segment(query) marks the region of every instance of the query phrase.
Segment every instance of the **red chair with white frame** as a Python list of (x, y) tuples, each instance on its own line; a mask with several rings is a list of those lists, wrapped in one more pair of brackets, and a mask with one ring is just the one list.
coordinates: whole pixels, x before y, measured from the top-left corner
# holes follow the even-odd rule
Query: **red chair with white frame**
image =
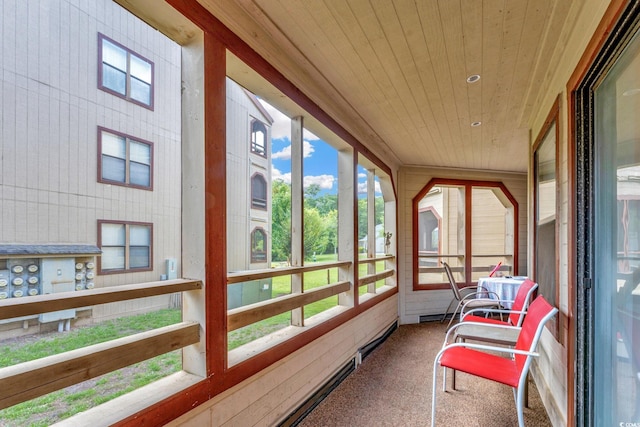
[[(527, 277), (519, 287), (515, 298), (512, 302), (511, 309), (476, 309), (478, 308), (467, 309), (466, 303), (460, 311), (460, 322), (468, 321), (482, 323), (488, 323), (499, 324), (507, 326), (521, 326), (527, 309), (538, 286), (539, 285)], [(485, 317), (487, 313), (509, 314), (506, 321), (489, 317)], [(473, 314), (475, 312), (483, 312), (485, 316), (480, 316)], [(503, 306), (506, 301), (499, 300), (500, 305)]]
[[(524, 427), (524, 415), (523, 411), (525, 387), (527, 376), (533, 357), (537, 357), (536, 349), (545, 324), (550, 319), (557, 313), (558, 309), (550, 305), (542, 296), (538, 296), (531, 304), (522, 325), (516, 344), (513, 348), (465, 342), (457, 342), (445, 345), (438, 353), (434, 361), (433, 376), (432, 405), (432, 427), (435, 427), (437, 372), (439, 366), (444, 367), (443, 384), (443, 390), (446, 390), (446, 367), (507, 385), (513, 388), (518, 418), (519, 427)], [(499, 353), (507, 354), (511, 357), (500, 357)]]

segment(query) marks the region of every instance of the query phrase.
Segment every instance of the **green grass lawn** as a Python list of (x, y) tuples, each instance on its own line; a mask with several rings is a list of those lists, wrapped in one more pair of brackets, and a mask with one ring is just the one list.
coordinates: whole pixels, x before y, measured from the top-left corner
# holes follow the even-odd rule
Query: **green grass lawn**
[[(85, 382), (5, 409), (0, 411), (0, 426), (47, 426), (143, 386), (177, 371), (181, 370), (181, 352), (177, 350)], [(76, 349), (176, 323), (181, 322), (181, 311), (168, 309), (149, 313), (117, 319), (90, 326), (78, 328), (68, 332), (55, 332), (42, 334), (23, 339), (13, 339), (0, 342), (0, 368)]]

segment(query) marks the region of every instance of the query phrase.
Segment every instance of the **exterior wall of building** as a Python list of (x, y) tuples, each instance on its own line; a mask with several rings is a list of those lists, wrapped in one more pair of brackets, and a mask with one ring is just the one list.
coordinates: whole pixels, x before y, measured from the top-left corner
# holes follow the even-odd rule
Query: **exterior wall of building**
[[(271, 170), (270, 166), (271, 148), (270, 137), (266, 137), (266, 157), (251, 152), (251, 124), (253, 120), (258, 120), (266, 126), (268, 134), (271, 119), (265, 116), (256, 105), (257, 99), (251, 96), (240, 86), (231, 79), (227, 79), (227, 204), (227, 217), (228, 221), (227, 236), (227, 263), (229, 272), (270, 267), (270, 241), (267, 245), (267, 256), (265, 262), (251, 262), (251, 232), (259, 227), (265, 231), (268, 238), (271, 237), (270, 197), (271, 191)], [(256, 174), (262, 174), (267, 184), (267, 209), (252, 209), (251, 178)]]
[[(95, 287), (102, 287), (159, 280), (166, 271), (165, 260), (171, 257), (180, 260), (181, 242), (181, 51), (178, 45), (113, 2), (100, 0), (29, 2), (8, 0), (2, 2), (1, 85), (2, 126), (0, 144), (2, 163), (0, 170), (0, 244), (79, 244), (98, 245), (98, 220), (134, 221), (153, 224), (152, 271), (96, 276)], [(154, 110), (135, 104), (98, 88), (98, 32), (154, 63)], [(98, 126), (153, 143), (153, 191), (108, 184), (98, 182)], [(123, 313), (134, 313), (168, 305), (168, 296), (125, 304), (93, 307), (94, 319), (113, 317)]]

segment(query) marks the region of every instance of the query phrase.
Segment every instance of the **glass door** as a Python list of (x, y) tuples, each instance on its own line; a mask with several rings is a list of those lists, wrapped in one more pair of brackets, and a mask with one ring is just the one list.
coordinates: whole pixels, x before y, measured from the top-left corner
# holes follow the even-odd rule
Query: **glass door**
[(604, 70), (593, 92), (593, 222), (593, 295), (592, 353), (593, 361), (593, 425), (633, 425), (640, 420), (640, 125), (638, 121), (640, 114), (640, 37), (636, 34), (608, 70)]

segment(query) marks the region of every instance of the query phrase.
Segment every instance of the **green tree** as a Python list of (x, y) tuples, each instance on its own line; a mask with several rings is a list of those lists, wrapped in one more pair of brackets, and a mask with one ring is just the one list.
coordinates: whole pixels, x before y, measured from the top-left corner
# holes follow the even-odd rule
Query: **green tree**
[(335, 253), (337, 248), (338, 228), (338, 213), (336, 209), (329, 211), (323, 218), (325, 224), (325, 228), (327, 235), (327, 244), (324, 253)]
[(280, 262), (288, 261), (291, 253), (291, 189), (289, 185), (279, 180), (274, 180), (272, 184), (272, 234), (271, 238), (272, 256), (272, 260)]
[(314, 208), (304, 208), (304, 255), (305, 259), (311, 259), (314, 253), (319, 254), (324, 253), (328, 242), (328, 235), (325, 224), (325, 220), (320, 214), (318, 210)]
[[(362, 239), (367, 235), (368, 221), (367, 198), (359, 198), (358, 201), (358, 239)], [(374, 225), (382, 224), (384, 221), (384, 201), (383, 197), (379, 196), (374, 198), (375, 206), (375, 218)]]

